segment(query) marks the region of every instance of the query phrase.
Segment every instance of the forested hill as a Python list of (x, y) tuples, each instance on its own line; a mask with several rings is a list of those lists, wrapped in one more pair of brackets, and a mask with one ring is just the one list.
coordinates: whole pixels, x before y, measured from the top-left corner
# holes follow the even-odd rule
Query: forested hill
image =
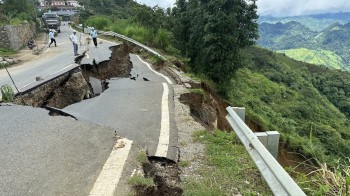
[(260, 32), (260, 37), (258, 41), (258, 44), (269, 49), (276, 50), (280, 50), (295, 59), (311, 63), (326, 65), (327, 67), (340, 68), (345, 70), (349, 70), (350, 62), (350, 23), (343, 24), (335, 23), (319, 32), (313, 31), (298, 22), (292, 21), (284, 24), (280, 22), (275, 24), (265, 23), (260, 24), (259, 28)]
[(95, 15), (101, 15), (99, 14), (108, 15), (114, 18), (127, 18), (131, 16), (132, 14), (132, 9), (134, 6), (138, 6), (139, 4), (132, 0), (79, 0), (79, 3), (85, 7), (85, 10), (82, 10), (83, 17), (85, 17)]
[(344, 13), (327, 13), (321, 14), (309, 15), (286, 17), (282, 17), (260, 16), (259, 19), (259, 24), (264, 23), (269, 23), (274, 24), (278, 22), (287, 23), (291, 21), (299, 22), (300, 23), (304, 25), (313, 31), (321, 31), (333, 24), (335, 23), (344, 24), (350, 22), (350, 12), (346, 12)]

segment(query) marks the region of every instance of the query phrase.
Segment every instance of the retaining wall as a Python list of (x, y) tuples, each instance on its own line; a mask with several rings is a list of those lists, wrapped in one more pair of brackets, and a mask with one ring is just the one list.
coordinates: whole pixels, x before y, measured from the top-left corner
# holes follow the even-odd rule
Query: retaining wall
[(27, 45), (28, 40), (32, 37), (35, 37), (36, 33), (36, 30), (35, 25), (29, 24), (15, 25), (8, 25), (1, 27), (0, 28), (0, 47), (3, 48), (11, 49), (15, 51), (17, 51), (22, 48), (22, 47)]

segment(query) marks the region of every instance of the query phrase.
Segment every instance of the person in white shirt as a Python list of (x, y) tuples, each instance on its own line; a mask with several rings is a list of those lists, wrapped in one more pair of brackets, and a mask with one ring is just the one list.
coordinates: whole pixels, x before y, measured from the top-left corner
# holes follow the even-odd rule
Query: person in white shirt
[(49, 45), (49, 48), (51, 44), (54, 43), (55, 43), (55, 47), (57, 47), (56, 42), (54, 35), (54, 32), (51, 28), (49, 31), (49, 38), (51, 41)]
[(94, 28), (93, 26), (92, 29), (90, 33), (91, 36), (93, 40), (95, 47), (97, 47), (97, 32)]
[(76, 31), (74, 29), (73, 32), (70, 36), (70, 40), (72, 41), (73, 44), (74, 54), (76, 56), (80, 55), (78, 53), (78, 39), (76, 35)]

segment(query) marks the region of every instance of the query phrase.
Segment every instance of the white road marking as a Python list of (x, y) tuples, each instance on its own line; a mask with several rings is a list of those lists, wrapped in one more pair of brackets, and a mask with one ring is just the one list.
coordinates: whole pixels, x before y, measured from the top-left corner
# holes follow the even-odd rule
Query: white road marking
[(162, 99), (162, 105), (161, 109), (162, 113), (161, 120), (161, 127), (158, 145), (155, 156), (164, 157), (166, 157), (168, 150), (169, 143), (170, 137), (170, 124), (169, 109), (168, 104), (169, 100), (168, 99), (169, 93), (169, 89), (167, 84), (165, 83), (163, 83), (163, 87), (164, 89)]
[(88, 53), (85, 54), (87, 59), (91, 58), (90, 57)]
[(171, 80), (166, 76), (161, 73), (158, 72), (152, 69), (152, 68), (148, 63), (144, 61), (137, 55), (136, 55), (139, 59), (140, 61), (147, 65), (148, 68), (153, 72), (158, 75), (163, 77), (169, 84), (173, 84)]
[[(110, 155), (102, 169), (102, 170), (94, 185), (94, 186), (89, 195), (92, 196), (113, 196), (118, 183), (120, 178), (121, 177), (124, 165), (128, 157), (130, 149), (131, 149), (132, 145), (132, 141), (125, 138), (124, 139), (118, 140), (118, 142), (114, 147)], [(118, 148), (121, 144), (125, 147)]]

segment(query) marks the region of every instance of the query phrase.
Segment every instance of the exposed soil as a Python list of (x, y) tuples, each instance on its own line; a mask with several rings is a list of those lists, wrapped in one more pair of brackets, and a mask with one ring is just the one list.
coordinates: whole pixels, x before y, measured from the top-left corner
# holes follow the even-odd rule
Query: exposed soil
[(225, 118), (227, 114), (226, 109), (229, 105), (229, 104), (221, 99), (205, 84), (201, 82), (201, 87), (204, 91), (204, 94), (192, 92), (181, 95), (180, 101), (186, 104), (190, 107), (191, 114), (207, 127), (211, 129), (218, 129), (228, 131), (232, 131), (231, 127)]
[(134, 187), (137, 196), (165, 196), (163, 195), (170, 196), (178, 196), (182, 195), (183, 191), (180, 186), (180, 181), (178, 164), (173, 161), (165, 158), (153, 157), (149, 157), (149, 163), (143, 163), (142, 166), (145, 177), (149, 178), (153, 178), (156, 186), (143, 187), (145, 186), (138, 185)]

